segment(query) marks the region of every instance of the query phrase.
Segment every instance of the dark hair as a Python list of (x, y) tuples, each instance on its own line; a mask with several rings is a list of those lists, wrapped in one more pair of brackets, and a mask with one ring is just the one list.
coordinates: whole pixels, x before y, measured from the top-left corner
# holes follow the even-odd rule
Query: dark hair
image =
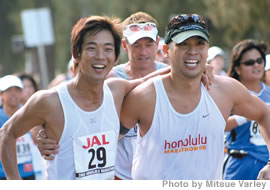
[(115, 59), (116, 61), (120, 54), (121, 43), (122, 33), (122, 26), (119, 18), (112, 17), (92, 16), (88, 16), (90, 17), (81, 18), (74, 26), (72, 30), (71, 37), (71, 45), (72, 51), (74, 58), (78, 58), (81, 54), (83, 41), (86, 34), (95, 34), (103, 30), (107, 30), (111, 32), (114, 39), (115, 53), (116, 58)]
[(239, 80), (239, 76), (236, 71), (235, 68), (235, 67), (240, 66), (240, 63), (244, 53), (253, 49), (257, 49), (261, 55), (264, 61), (265, 64), (266, 62), (266, 56), (265, 58), (267, 48), (266, 44), (264, 42), (260, 42), (256, 40), (252, 39), (249, 39), (241, 41), (234, 46), (232, 50), (231, 60), (231, 64), (227, 74), (231, 77), (237, 80)]
[(18, 76), (22, 81), (25, 79), (29, 79), (27, 80), (31, 81), (33, 87), (35, 92), (38, 91), (38, 87), (37, 83), (31, 74), (23, 73)]
[(203, 16), (195, 14), (181, 14), (172, 18), (166, 28), (165, 33), (165, 43), (168, 44), (170, 43), (173, 37), (182, 32), (188, 31), (191, 30), (197, 30), (203, 32), (209, 39), (208, 25), (207, 21)]

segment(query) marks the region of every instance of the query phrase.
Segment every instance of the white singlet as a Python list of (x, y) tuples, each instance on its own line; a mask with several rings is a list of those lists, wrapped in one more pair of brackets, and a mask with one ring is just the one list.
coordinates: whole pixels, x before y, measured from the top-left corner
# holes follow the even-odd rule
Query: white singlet
[(133, 179), (141, 179), (176, 180), (187, 180), (222, 179), (222, 172), (224, 144), (224, 137), (225, 121), (220, 111), (215, 103), (202, 84), (200, 101), (196, 108), (191, 112), (187, 114), (183, 114), (176, 112), (170, 102), (160, 77), (153, 80), (156, 92), (156, 104), (152, 123), (148, 132), (142, 137), (138, 135), (137, 147), (133, 161), (132, 172)]
[(103, 101), (100, 107), (91, 112), (87, 112), (78, 107), (76, 103), (73, 100), (68, 91), (66, 84), (62, 85), (56, 87), (63, 110), (64, 114), (64, 129), (59, 142), (59, 152), (52, 161), (48, 161), (47, 176), (48, 179), (114, 179), (115, 171), (114, 172), (116, 154), (118, 137), (119, 135), (119, 118), (116, 110), (112, 94), (106, 83), (104, 83), (103, 92), (104, 92)]

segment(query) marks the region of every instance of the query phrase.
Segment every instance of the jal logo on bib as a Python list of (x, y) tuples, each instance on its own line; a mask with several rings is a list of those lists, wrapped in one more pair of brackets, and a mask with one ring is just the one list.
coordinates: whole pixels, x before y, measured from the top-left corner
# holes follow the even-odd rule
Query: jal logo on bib
[(87, 138), (86, 141), (87, 145), (83, 145), (82, 148), (87, 149), (93, 147), (95, 145), (99, 145), (97, 146), (109, 144), (109, 143), (110, 142), (106, 141), (106, 137), (105, 134), (103, 134), (101, 139), (98, 138), (98, 136), (93, 136), (91, 140), (91, 138)]

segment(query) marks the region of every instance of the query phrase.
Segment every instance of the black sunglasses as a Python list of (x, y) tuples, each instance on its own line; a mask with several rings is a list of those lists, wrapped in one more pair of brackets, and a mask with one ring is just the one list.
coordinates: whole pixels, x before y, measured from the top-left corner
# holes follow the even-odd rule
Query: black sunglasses
[(204, 28), (207, 24), (207, 21), (203, 18), (205, 17), (195, 14), (180, 14), (182, 15), (178, 15), (171, 19), (170, 23), (168, 24), (168, 28), (169, 30), (172, 25), (176, 25), (181, 24), (181, 25), (191, 23), (197, 23), (203, 25)]
[(243, 64), (247, 66), (251, 66), (255, 64), (256, 61), (258, 64), (262, 64), (264, 61), (265, 60), (261, 57), (259, 58), (258, 58), (255, 60), (251, 59), (241, 63), (243, 63)]

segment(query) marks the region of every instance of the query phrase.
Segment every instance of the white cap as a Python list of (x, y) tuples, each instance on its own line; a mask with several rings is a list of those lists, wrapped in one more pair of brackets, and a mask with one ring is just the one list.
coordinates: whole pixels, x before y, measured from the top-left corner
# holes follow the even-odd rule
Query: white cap
[(18, 87), (22, 89), (23, 88), (23, 84), (20, 78), (16, 76), (12, 75), (7, 75), (3, 77), (0, 80), (0, 91), (2, 91), (2, 92), (7, 90), (9, 88), (14, 87)]
[[(149, 31), (142, 30), (135, 32), (130, 31), (129, 29), (125, 29), (123, 32), (123, 36), (127, 38), (128, 42), (131, 44), (133, 44), (138, 40), (142, 38), (146, 38), (146, 37), (150, 38), (155, 41), (157, 40), (157, 37), (158, 31), (156, 27), (151, 30)], [(144, 23), (139, 23), (142, 24)]]
[(266, 57), (265, 70), (266, 71), (270, 69), (270, 54), (267, 54)]
[(209, 48), (208, 51), (208, 55), (207, 62), (209, 62), (215, 58), (217, 56), (222, 56), (223, 58), (224, 54), (224, 51), (220, 48), (216, 46), (213, 46)]

